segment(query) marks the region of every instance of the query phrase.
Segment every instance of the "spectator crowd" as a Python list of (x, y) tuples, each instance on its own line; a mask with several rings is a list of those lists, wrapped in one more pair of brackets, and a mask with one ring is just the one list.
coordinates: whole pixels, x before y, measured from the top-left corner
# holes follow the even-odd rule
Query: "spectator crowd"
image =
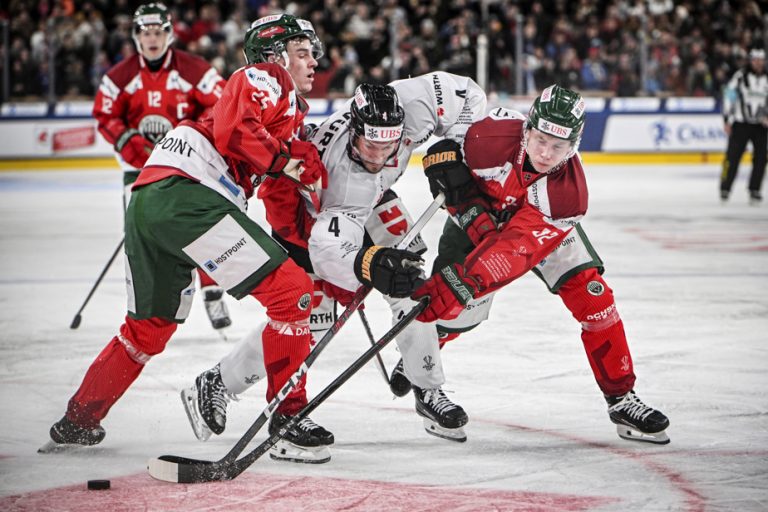
[[(316, 75), (313, 97), (348, 97), (359, 82), (388, 83), (391, 79), (418, 75), (436, 69), (476, 77), (478, 36), (487, 35), (489, 53), (488, 92), (502, 96), (521, 92), (529, 95), (553, 82), (589, 95), (642, 96), (717, 96), (735, 70), (746, 64), (749, 48), (764, 45), (766, 37), (766, 3), (752, 0), (530, 0), (512, 1), (490, 0), (379, 0), (364, 2), (326, 0), (283, 2), (276, 0), (167, 0), (174, 22), (177, 47), (202, 55), (226, 78), (243, 64), (242, 40), (250, 20), (276, 12), (289, 12), (311, 20), (326, 49)], [(7, 22), (9, 45), (1, 47), (0, 64), (8, 74), (8, 89), (0, 97), (15, 101), (55, 98), (80, 99), (92, 97), (102, 75), (113, 65), (135, 52), (131, 37), (132, 14), (141, 1), (117, 0), (10, 0), (0, 5), (0, 21)], [(517, 58), (520, 40), (522, 59)]]

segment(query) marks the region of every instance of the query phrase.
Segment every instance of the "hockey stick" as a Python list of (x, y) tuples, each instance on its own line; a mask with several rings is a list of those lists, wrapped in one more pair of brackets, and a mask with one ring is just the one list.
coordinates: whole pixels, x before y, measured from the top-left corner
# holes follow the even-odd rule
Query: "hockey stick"
[(70, 329), (77, 329), (81, 322), (82, 318), (81, 314), (109, 269), (123, 246), (125, 239), (123, 236), (116, 248), (92, 287), (85, 300), (71, 322)]
[[(337, 333), (363, 301), (372, 289), (361, 285), (355, 293), (351, 302), (313, 349), (299, 368), (289, 379), (236, 444), (223, 458), (216, 462), (198, 461), (207, 464), (215, 464), (220, 465), (233, 463), (271, 416), (281, 402), (307, 372), (309, 368), (331, 340)], [(181, 482), (178, 478), (181, 464), (189, 464), (190, 459), (170, 455), (154, 459), (150, 459), (148, 468), (151, 476), (161, 480), (173, 482)], [(445, 198), (441, 192), (433, 201), (409, 231), (397, 245), (397, 248), (405, 248), (411, 243), (443, 204)]]
[(176, 483), (196, 483), (231, 480), (238, 476), (262, 456), (296, 424), (312, 412), (377, 354), (409, 324), (427, 305), (426, 301), (420, 302), (332, 382), (322, 390), (300, 411), (289, 420), (277, 431), (240, 459), (229, 456), (232, 452), (219, 461), (208, 461), (168, 455), (149, 460), (148, 469), (151, 476), (159, 480)]
[[(374, 345), (376, 342), (366, 315), (362, 309), (358, 309), (358, 313), (362, 322), (367, 335), (371, 345)], [(389, 378), (385, 366), (381, 357), (379, 353), (376, 354), (377, 365), (385, 381), (389, 386)]]

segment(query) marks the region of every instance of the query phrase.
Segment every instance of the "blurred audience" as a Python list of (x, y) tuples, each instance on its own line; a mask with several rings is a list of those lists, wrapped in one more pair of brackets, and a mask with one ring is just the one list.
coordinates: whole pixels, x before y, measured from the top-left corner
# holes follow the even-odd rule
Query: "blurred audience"
[[(168, 0), (164, 2), (172, 11), (178, 47), (206, 57), (225, 78), (242, 65), (242, 37), (251, 20), (273, 13), (286, 11), (312, 20), (327, 50), (318, 68), (313, 97), (348, 97), (360, 81), (386, 82), (439, 69), (475, 77), (478, 36), (485, 34), (489, 41), (488, 92), (500, 95), (532, 94), (554, 81), (588, 95), (623, 96), (719, 96), (723, 86), (736, 69), (745, 65), (748, 50), (768, 38), (764, 24), (765, 2), (740, 0), (550, 0), (507, 2), (497, 0), (378, 0), (367, 2), (344, 2), (340, 0), (312, 0), (305, 2), (269, 0)], [(9, 0), (0, 6), (0, 19), (9, 24), (9, 47), (0, 49), (0, 67), (9, 62), (9, 96), (12, 101), (43, 98), (80, 99), (92, 97), (104, 71), (135, 52), (131, 38), (131, 15), (142, 1), (122, 0)], [(518, 64), (522, 68), (522, 84), (516, 84)], [(518, 63), (518, 39), (522, 40), (521, 59)], [(53, 64), (53, 81), (48, 69)], [(392, 46), (398, 50), (393, 60)]]

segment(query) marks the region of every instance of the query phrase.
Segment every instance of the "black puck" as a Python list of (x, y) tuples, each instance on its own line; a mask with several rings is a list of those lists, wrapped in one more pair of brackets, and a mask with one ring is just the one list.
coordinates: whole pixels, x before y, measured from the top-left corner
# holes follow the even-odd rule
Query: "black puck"
[(110, 480), (89, 480), (87, 483), (88, 490), (106, 490), (110, 489)]

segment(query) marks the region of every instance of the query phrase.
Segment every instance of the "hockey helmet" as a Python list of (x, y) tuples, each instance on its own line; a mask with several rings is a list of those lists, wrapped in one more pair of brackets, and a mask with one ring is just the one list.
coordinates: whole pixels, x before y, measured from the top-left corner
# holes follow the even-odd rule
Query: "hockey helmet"
[(139, 6), (135, 12), (133, 18), (133, 32), (132, 36), (137, 49), (140, 53), (146, 57), (139, 40), (139, 34), (148, 27), (152, 25), (158, 25), (167, 35), (166, 42), (161, 54), (164, 55), (175, 39), (171, 20), (171, 16), (167, 8), (163, 3), (155, 2)]
[(393, 149), (384, 161), (389, 160), (398, 150), (404, 131), (403, 125), (405, 116), (404, 110), (400, 104), (395, 89), (389, 85), (375, 85), (367, 83), (363, 83), (356, 88), (350, 107), (350, 135), (348, 145), (348, 154), (352, 160), (362, 164), (365, 159), (361, 156), (357, 142), (359, 138), (374, 143), (380, 143), (395, 142)]
[(549, 135), (576, 143), (580, 138), (584, 129), (585, 119), (585, 102), (581, 95), (574, 91), (556, 85), (552, 85), (543, 90), (540, 96), (536, 98), (530, 109), (526, 125), (527, 129), (534, 128)]
[(247, 64), (268, 62), (271, 56), (283, 56), (287, 62), (287, 55), (283, 55), (288, 41), (295, 38), (305, 38), (310, 40), (313, 58), (317, 60), (323, 56), (323, 47), (312, 25), (309, 21), (287, 14), (266, 16), (254, 21), (245, 35), (243, 50)]

